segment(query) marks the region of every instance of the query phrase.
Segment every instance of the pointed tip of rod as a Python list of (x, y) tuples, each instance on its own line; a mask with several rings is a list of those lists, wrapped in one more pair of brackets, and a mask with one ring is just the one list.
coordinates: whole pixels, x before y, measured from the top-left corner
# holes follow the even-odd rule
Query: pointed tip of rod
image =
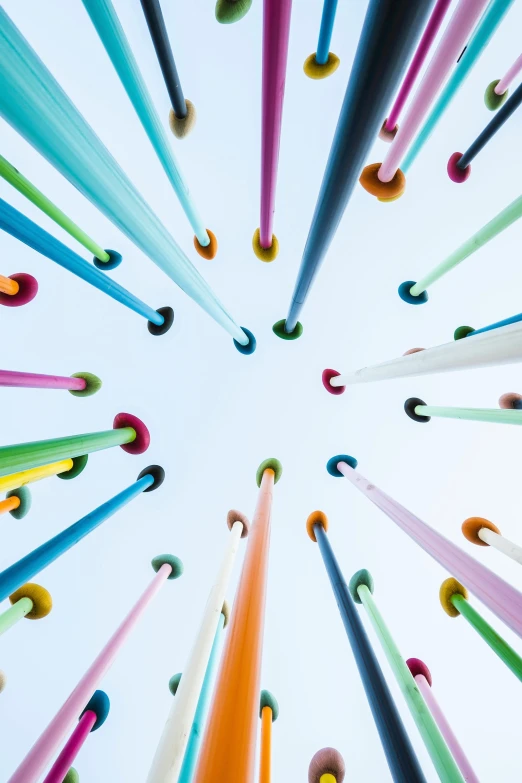
[(329, 528), (329, 523), (327, 515), (323, 512), (319, 510), (316, 510), (309, 515), (306, 521), (306, 530), (309, 537), (312, 541), (316, 543), (317, 539), (315, 534), (314, 527), (315, 524), (320, 524), (323, 528), (326, 533)]
[(362, 603), (358, 593), (358, 588), (363, 585), (367, 587), (370, 593), (373, 594), (374, 590), (374, 581), (370, 572), (366, 569), (359, 569), (351, 578), (349, 584), (349, 591), (354, 602), (358, 604)]
[(426, 664), (422, 660), (418, 658), (413, 657), (406, 660), (406, 664), (408, 667), (413, 677), (415, 677), (420, 674), (425, 677), (430, 687), (432, 686), (432, 676), (430, 671)]
[(349, 455), (345, 454), (338, 454), (328, 460), (326, 467), (329, 474), (334, 477), (343, 477), (343, 474), (339, 470), (337, 466), (341, 462), (345, 463), (356, 470), (358, 463), (357, 459)]
[(273, 324), (272, 330), (276, 336), (277, 336), (281, 339), (288, 341), (292, 341), (298, 339), (302, 336), (303, 331), (303, 327), (301, 322), (297, 321), (295, 326), (292, 332), (285, 331), (286, 319), (282, 319)]
[(215, 258), (218, 250), (218, 244), (216, 236), (208, 227), (206, 230), (209, 238), (209, 244), (205, 246), (201, 244), (196, 236), (193, 237), (194, 246), (198, 254), (203, 258), (207, 260), (211, 260)]
[(279, 707), (278, 703), (276, 699), (270, 691), (266, 690), (262, 690), (260, 696), (260, 709), (259, 716), (262, 717), (262, 712), (265, 707), (270, 708), (272, 715), (272, 722), (276, 721), (279, 715)]
[(450, 577), (443, 582), (440, 588), (439, 595), (440, 602), (445, 612), (451, 617), (457, 617), (460, 613), (453, 604), (451, 600), (452, 596), (459, 595), (466, 599), (468, 598), (468, 591), (457, 579)]
[(337, 70), (340, 64), (340, 58), (332, 52), (329, 52), (327, 60), (324, 64), (318, 63), (316, 58), (316, 54), (315, 52), (306, 58), (303, 67), (303, 71), (307, 77), (313, 80), (321, 80), (327, 78)]
[(472, 543), (482, 546), (490, 546), (487, 542), (483, 541), (479, 536), (479, 531), (484, 528), (501, 535), (501, 532), (498, 527), (488, 520), (480, 517), (470, 517), (463, 522), (461, 528), (463, 534), (466, 539)]
[(330, 382), (332, 378), (337, 377), (341, 375), (341, 373), (333, 369), (328, 368), (323, 370), (322, 375), (322, 383), (324, 388), (331, 394), (337, 396), (342, 394), (346, 391), (346, 386), (333, 386)]
[(268, 469), (272, 470), (274, 473), (274, 483), (277, 484), (280, 479), (282, 475), (283, 469), (281, 462), (275, 458), (268, 458), (261, 463), (258, 468), (256, 474), (256, 482), (258, 487), (260, 487), (264, 472)]
[(279, 252), (279, 242), (275, 234), (272, 234), (272, 240), (270, 246), (264, 248), (261, 244), (260, 237), (260, 230), (258, 227), (254, 233), (252, 241), (252, 246), (254, 253), (258, 259), (265, 263), (269, 263), (275, 260)]
[(308, 779), (309, 783), (320, 783), (322, 775), (331, 774), (335, 779), (336, 783), (343, 783), (345, 776), (345, 764), (342, 755), (336, 750), (330, 747), (326, 747), (318, 751), (313, 757), (309, 766)]
[(185, 117), (178, 117), (172, 108), (169, 113), (169, 126), (172, 133), (178, 140), (182, 140), (188, 136), (192, 131), (196, 123), (197, 117), (197, 113), (194, 104), (189, 100), (185, 98), (186, 109), (187, 111)]

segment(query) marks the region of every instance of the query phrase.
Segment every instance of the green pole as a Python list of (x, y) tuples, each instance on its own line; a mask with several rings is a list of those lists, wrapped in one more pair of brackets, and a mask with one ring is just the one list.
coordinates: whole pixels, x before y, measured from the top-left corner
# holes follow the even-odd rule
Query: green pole
[(440, 407), (425, 405), (416, 405), (413, 412), (419, 416), (449, 418), (503, 424), (522, 425), (522, 410), (492, 409), (470, 408)]
[(86, 248), (98, 259), (103, 262), (110, 262), (110, 255), (81, 229), (13, 166), (4, 158), (0, 155), (0, 175), (23, 195)]
[(522, 680), (522, 658), (511, 647), (482, 617), (473, 607), (464, 596), (457, 594), (453, 594), (450, 599), (451, 602), (455, 608), (479, 634), (489, 646), (520, 680)]
[(444, 783), (464, 783), (464, 779), (451, 754), (425, 702), (383, 619), (366, 584), (358, 584), (357, 593), (368, 614), (369, 618), (383, 648), (389, 663), (428, 751), (440, 779)]
[(33, 601), (27, 597), (22, 597), (7, 610), (0, 615), (0, 636), (8, 630), (20, 620), (26, 616), (33, 608)]

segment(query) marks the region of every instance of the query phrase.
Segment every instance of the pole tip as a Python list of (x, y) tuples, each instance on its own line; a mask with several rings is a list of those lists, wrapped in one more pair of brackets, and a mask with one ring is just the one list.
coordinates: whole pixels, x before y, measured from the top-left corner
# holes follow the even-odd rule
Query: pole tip
[(26, 273), (17, 273), (9, 276), (9, 279), (13, 280), (18, 283), (19, 289), (16, 294), (11, 295), (0, 292), (0, 305), (11, 307), (17, 307), (25, 305), (34, 299), (38, 292), (38, 282), (33, 276)]
[(457, 617), (460, 613), (455, 607), (451, 601), (451, 597), (454, 595), (460, 595), (467, 600), (468, 596), (468, 592), (464, 586), (454, 578), (450, 577), (442, 583), (439, 593), (440, 602), (445, 612), (451, 617)]
[(241, 20), (246, 15), (250, 8), (253, 0), (217, 0), (215, 8), (215, 12), (216, 20), (221, 24), (231, 24)]
[(404, 410), (408, 417), (414, 421), (420, 423), (428, 423), (432, 417), (425, 415), (419, 414), (414, 411), (417, 406), (426, 406), (426, 403), (422, 399), (418, 398), (408, 398), (404, 404)]
[(263, 461), (259, 466), (256, 473), (256, 478), (257, 486), (260, 487), (263, 476), (265, 470), (270, 469), (274, 472), (274, 483), (277, 484), (281, 477), (283, 470), (282, 465), (280, 461), (274, 458), (268, 458)]
[(484, 102), (489, 111), (496, 111), (504, 103), (508, 96), (508, 89), (504, 93), (498, 94), (494, 90), (501, 80), (498, 79), (491, 82), (487, 87), (484, 94)]
[(80, 782), (80, 778), (78, 773), (76, 769), (72, 767), (68, 770), (68, 771), (64, 779), (63, 778), (63, 783), (78, 783)]
[(406, 664), (408, 667), (413, 677), (420, 675), (424, 676), (428, 683), (431, 688), (432, 684), (432, 676), (430, 671), (426, 664), (420, 659), (413, 657), (406, 660)]
[(297, 321), (295, 326), (292, 332), (285, 331), (286, 319), (282, 319), (273, 324), (272, 330), (276, 336), (277, 336), (281, 339), (288, 341), (292, 341), (298, 339), (302, 336), (303, 331), (303, 327), (301, 322)]
[(177, 557), (171, 554), (161, 554), (154, 557), (151, 561), (151, 565), (155, 572), (158, 572), (163, 565), (166, 564), (170, 565), (172, 570), (168, 577), (169, 580), (173, 580), (178, 578), (183, 574), (184, 568), (182, 561)]
[(404, 193), (406, 185), (406, 179), (401, 169), (398, 169), (391, 180), (387, 182), (381, 181), (377, 175), (383, 163), (368, 164), (363, 170), (361, 175), (359, 181), (363, 188), (372, 195), (379, 199), (390, 200), (394, 200), (399, 197)]
[(324, 64), (317, 62), (316, 56), (315, 52), (306, 58), (303, 67), (304, 72), (307, 77), (314, 80), (321, 80), (327, 78), (337, 70), (340, 64), (340, 58), (332, 52), (329, 52), (327, 60)]
[(399, 127), (397, 122), (392, 130), (387, 129), (386, 124), (387, 126), (388, 119), (386, 119), (381, 127), (378, 135), (379, 139), (387, 143), (391, 143), (394, 139), (398, 131)]
[(151, 321), (147, 321), (147, 327), (150, 334), (154, 336), (161, 336), (167, 333), (173, 325), (175, 317), (175, 313), (172, 307), (168, 306), (157, 308), (156, 312), (162, 316), (164, 320), (162, 324), (156, 324)]
[(499, 399), (498, 404), (501, 409), (522, 409), (522, 395), (515, 393), (504, 393)]
[(486, 542), (481, 539), (478, 534), (481, 529), (484, 528), (488, 529), (500, 535), (501, 535), (499, 528), (487, 519), (478, 517), (472, 517), (465, 520), (462, 524), (461, 530), (465, 538), (472, 543), (482, 546), (490, 546)]
[(358, 587), (362, 585), (366, 586), (372, 595), (374, 591), (374, 581), (370, 572), (366, 569), (360, 569), (351, 577), (348, 588), (352, 598), (356, 604), (361, 604), (362, 602), (358, 593)]
[(323, 528), (326, 533), (329, 528), (329, 523), (328, 518), (325, 513), (319, 510), (315, 510), (308, 517), (306, 521), (306, 527), (307, 533), (309, 537), (313, 542), (317, 542), (317, 541), (314, 529), (314, 524), (320, 524)]
[(173, 696), (176, 694), (182, 675), (181, 673), (177, 673), (170, 678), (169, 683), (169, 689), (171, 693)]
[(463, 155), (461, 152), (455, 152), (450, 157), (447, 164), (447, 172), (451, 181), (457, 184), (460, 184), (466, 181), (469, 177), (471, 173), (471, 165), (468, 164), (465, 168), (458, 167), (458, 163), (461, 159)]
[(277, 720), (279, 713), (279, 708), (278, 703), (276, 699), (270, 691), (266, 690), (262, 690), (260, 696), (260, 710), (259, 715), (261, 719), (263, 708), (267, 707), (271, 709), (272, 715), (272, 722), (275, 722)]
[(406, 281), (400, 284), (398, 288), (398, 294), (402, 301), (414, 305), (419, 305), (428, 302), (428, 295), (426, 291), (424, 291), (417, 295), (411, 294), (411, 289), (417, 282), (412, 280), (410, 281)]
[(97, 376), (88, 372), (79, 372), (74, 374), (70, 377), (83, 379), (85, 382), (85, 387), (81, 390), (68, 390), (73, 396), (82, 397), (88, 397), (97, 393), (102, 388), (102, 380)]
[(21, 520), (26, 516), (30, 510), (32, 501), (31, 492), (27, 486), (22, 486), (6, 493), (6, 498), (13, 496), (17, 496), (20, 502), (18, 507), (9, 512), (14, 519)]
[(249, 355), (254, 353), (256, 349), (257, 344), (256, 339), (253, 333), (244, 326), (240, 327), (246, 336), (249, 341), (244, 345), (235, 339), (233, 341), (235, 348), (241, 353), (245, 355)]
[(29, 582), (23, 585), (9, 596), (10, 603), (14, 604), (22, 598), (29, 598), (33, 604), (31, 611), (24, 615), (26, 619), (36, 620), (45, 617), (51, 612), (53, 604), (51, 594), (44, 588), (37, 584)]
[(340, 462), (344, 462), (354, 469), (358, 468), (357, 467), (358, 463), (357, 459), (349, 455), (345, 454), (338, 454), (328, 460), (326, 467), (329, 474), (334, 477), (343, 477), (343, 474), (339, 470), (337, 466)]
[(155, 490), (161, 486), (165, 478), (165, 471), (161, 466), (157, 465), (150, 465), (142, 470), (137, 477), (137, 481), (148, 475), (152, 476), (154, 480), (153, 484), (146, 488), (143, 492), (150, 492)]
[(95, 713), (96, 717), (96, 721), (91, 729), (91, 733), (100, 728), (107, 719), (110, 709), (110, 700), (107, 694), (101, 690), (96, 690), (79, 717), (80, 719), (86, 711), (91, 711)]
[(210, 241), (208, 245), (202, 245), (196, 236), (193, 237), (194, 246), (198, 254), (203, 258), (207, 260), (211, 260), (215, 258), (218, 250), (218, 244), (216, 236), (210, 229), (206, 229)]
[(322, 382), (323, 386), (330, 394), (335, 395), (340, 395), (344, 393), (346, 389), (346, 386), (333, 386), (330, 382), (332, 378), (342, 375), (337, 370), (326, 368), (322, 373)]
[(314, 755), (310, 763), (309, 768), (308, 779), (309, 783), (320, 783), (322, 776), (328, 774), (332, 775), (337, 783), (343, 783), (345, 775), (345, 765), (343, 757), (338, 751), (331, 747), (327, 747), (320, 750)]
[(94, 256), (93, 261), (94, 266), (99, 269), (103, 271), (111, 271), (117, 268), (122, 262), (122, 255), (116, 251), (108, 249), (104, 250), (109, 256), (109, 260), (105, 262)]
[(230, 531), (236, 521), (242, 522), (243, 528), (241, 535), (241, 538), (244, 538), (248, 536), (250, 525), (248, 518), (243, 513), (233, 509), (231, 509), (227, 514), (227, 525)]
[(252, 241), (252, 246), (254, 253), (258, 259), (265, 263), (269, 263), (275, 260), (279, 252), (279, 243), (275, 234), (272, 234), (271, 245), (265, 248), (261, 245), (260, 238), (260, 230), (258, 227), (254, 233)]
[(178, 117), (172, 108), (169, 113), (169, 126), (173, 134), (178, 140), (182, 140), (188, 136), (192, 131), (196, 123), (197, 113), (194, 104), (189, 100), (185, 98), (186, 109), (187, 111), (185, 117)]
[(150, 434), (145, 424), (137, 417), (128, 413), (118, 413), (114, 419), (113, 424), (113, 429), (116, 429), (129, 427), (135, 430), (136, 435), (134, 440), (128, 443), (121, 444), (120, 447), (126, 452), (134, 455), (144, 453), (148, 448), (150, 444)]

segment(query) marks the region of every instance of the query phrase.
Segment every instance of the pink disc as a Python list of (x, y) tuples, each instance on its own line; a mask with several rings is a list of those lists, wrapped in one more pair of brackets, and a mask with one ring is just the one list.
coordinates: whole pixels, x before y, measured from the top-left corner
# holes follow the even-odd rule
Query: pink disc
[(415, 348), (410, 349), (403, 353), (403, 357), (404, 356), (412, 354), (425, 350), (424, 348), (417, 347)]
[(520, 409), (522, 406), (522, 395), (515, 393), (504, 393), (499, 399), (499, 407), (503, 409)]
[(32, 275), (25, 273), (17, 273), (9, 276), (9, 278), (17, 282), (19, 286), (18, 292), (14, 295), (10, 295), (0, 292), (0, 305), (4, 305), (10, 307), (17, 307), (25, 305), (34, 299), (38, 291), (38, 282)]
[(456, 183), (462, 183), (469, 178), (471, 171), (471, 166), (469, 165), (464, 169), (462, 169), (457, 166), (457, 162), (462, 158), (462, 153), (456, 151), (450, 158), (447, 165), (447, 172), (451, 180)]
[(136, 433), (136, 437), (131, 443), (121, 444), (121, 448), (128, 453), (136, 455), (144, 453), (148, 448), (150, 444), (150, 434), (144, 423), (137, 417), (131, 414), (125, 413), (118, 413), (113, 422), (113, 428), (116, 429), (130, 427), (134, 429)]
[(325, 369), (322, 374), (322, 382), (324, 387), (327, 391), (333, 395), (338, 395), (343, 394), (346, 388), (345, 386), (341, 386), (335, 387), (330, 384), (331, 377), (332, 378), (340, 375), (340, 373), (332, 369)]

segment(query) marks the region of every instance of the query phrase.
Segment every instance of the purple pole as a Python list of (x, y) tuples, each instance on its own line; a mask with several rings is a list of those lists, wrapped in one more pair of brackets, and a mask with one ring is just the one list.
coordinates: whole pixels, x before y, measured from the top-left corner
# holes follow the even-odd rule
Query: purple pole
[(88, 710), (83, 714), (71, 735), (43, 782), (44, 783), (62, 783), (76, 757), (83, 745), (97, 720), (97, 716), (95, 712)]
[(0, 386), (7, 387), (44, 388), (75, 390), (79, 391), (84, 390), (86, 386), (86, 382), (84, 378), (57, 376), (4, 370), (0, 370)]

